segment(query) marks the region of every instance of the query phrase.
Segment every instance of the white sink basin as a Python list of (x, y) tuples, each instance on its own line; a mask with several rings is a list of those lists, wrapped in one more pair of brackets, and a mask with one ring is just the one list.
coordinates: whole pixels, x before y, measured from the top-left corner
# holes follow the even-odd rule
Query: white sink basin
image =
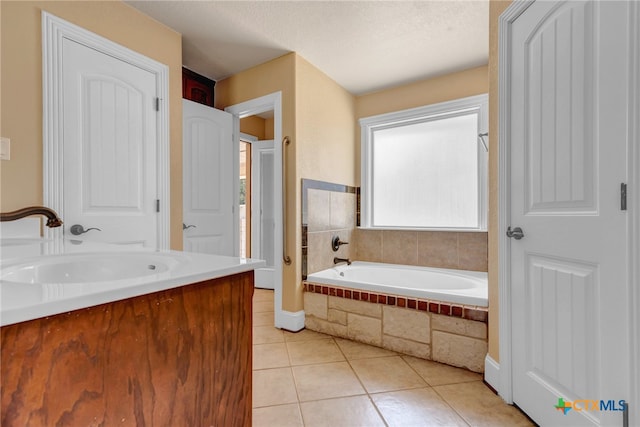
[(34, 244), (41, 244), (49, 242), (51, 240), (40, 238), (2, 238), (0, 241), (0, 247), (17, 246), (27, 245)]
[(80, 283), (85, 284), (111, 282), (161, 274), (170, 270), (182, 262), (177, 255), (143, 252), (126, 252), (110, 253), (101, 253), (79, 254), (40, 257), (3, 266), (0, 275), (0, 280), (8, 282), (28, 284), (69, 284)]

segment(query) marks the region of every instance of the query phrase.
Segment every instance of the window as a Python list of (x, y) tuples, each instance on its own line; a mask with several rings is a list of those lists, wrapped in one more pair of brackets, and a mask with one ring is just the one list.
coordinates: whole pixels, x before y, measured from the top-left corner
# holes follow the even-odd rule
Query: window
[(486, 133), (488, 116), (487, 111), (487, 94), (443, 103), (361, 119), (362, 141), (362, 175), (361, 226), (365, 228), (400, 229), (471, 230), (486, 230), (487, 216), (487, 155), (488, 139), (479, 135)]

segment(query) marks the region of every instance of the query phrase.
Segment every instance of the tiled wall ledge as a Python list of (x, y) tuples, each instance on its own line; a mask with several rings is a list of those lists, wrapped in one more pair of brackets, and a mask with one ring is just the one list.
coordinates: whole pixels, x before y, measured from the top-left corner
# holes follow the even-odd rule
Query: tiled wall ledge
[(487, 352), (487, 308), (481, 307), (459, 305), (427, 300), (415, 299), (351, 289), (328, 286), (305, 282), (304, 304), (305, 316), (305, 325), (308, 329), (388, 349), (410, 355), (468, 369), (475, 372), (483, 372), (485, 356)]

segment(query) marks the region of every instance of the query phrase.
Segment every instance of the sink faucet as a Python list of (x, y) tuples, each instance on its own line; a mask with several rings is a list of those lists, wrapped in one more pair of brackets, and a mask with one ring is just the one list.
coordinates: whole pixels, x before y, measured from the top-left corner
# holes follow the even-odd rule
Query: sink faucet
[(32, 215), (44, 215), (47, 219), (46, 226), (52, 228), (61, 226), (63, 223), (55, 211), (49, 208), (41, 206), (32, 206), (10, 212), (0, 213), (0, 222), (17, 220)]
[(346, 262), (348, 264), (346, 265), (351, 265), (351, 261), (350, 260), (346, 258), (342, 258), (334, 257), (334, 261), (333, 259), (334, 264), (337, 264), (342, 262)]

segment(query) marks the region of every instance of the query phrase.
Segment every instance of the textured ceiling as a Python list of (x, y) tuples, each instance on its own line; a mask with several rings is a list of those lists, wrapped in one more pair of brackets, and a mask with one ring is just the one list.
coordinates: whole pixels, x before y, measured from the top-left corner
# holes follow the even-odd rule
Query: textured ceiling
[(215, 80), (219, 80), (292, 51), (296, 52), (350, 92), (357, 95), (422, 79), (486, 64), (488, 59), (489, 0), (405, 1), (147, 1), (126, 1), (132, 6), (183, 34), (183, 62), (185, 66)]

